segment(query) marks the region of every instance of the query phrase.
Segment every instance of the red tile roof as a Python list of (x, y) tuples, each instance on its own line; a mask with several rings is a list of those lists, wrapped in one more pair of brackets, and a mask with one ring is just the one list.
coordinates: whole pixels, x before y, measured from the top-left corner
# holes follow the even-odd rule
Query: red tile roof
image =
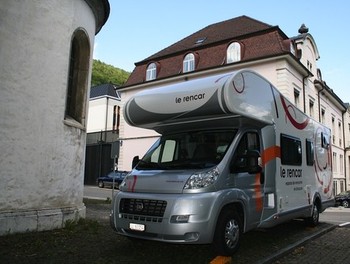
[[(233, 41), (238, 41), (241, 45), (241, 61), (246, 61), (275, 56), (289, 52), (289, 46), (290, 40), (278, 27), (269, 25), (246, 16), (241, 16), (228, 20), (210, 25), (179, 41), (168, 47), (135, 64), (136, 66), (124, 86), (136, 85), (145, 81), (146, 68), (150, 62), (158, 62), (160, 66), (157, 75), (157, 79), (175, 76), (182, 73), (182, 64), (184, 56), (189, 52), (197, 53), (199, 59), (196, 65), (196, 70), (202, 70), (221, 66), (225, 65), (226, 51), (229, 44)], [(196, 40), (205, 39), (200, 44), (196, 44)]]

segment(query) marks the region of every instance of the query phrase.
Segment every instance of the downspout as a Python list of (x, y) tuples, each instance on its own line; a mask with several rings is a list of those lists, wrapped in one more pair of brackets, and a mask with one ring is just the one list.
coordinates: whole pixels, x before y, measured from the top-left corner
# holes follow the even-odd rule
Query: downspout
[(306, 98), (306, 93), (305, 88), (306, 90), (305, 80), (310, 76), (309, 72), (307, 75), (303, 77), (303, 109), (304, 107), (303, 111), (306, 115), (306, 100), (305, 96)]
[[(105, 124), (105, 133), (107, 133), (107, 129), (108, 115), (108, 110), (109, 104), (108, 106), (109, 102), (109, 98), (108, 96), (107, 96), (106, 100), (107, 98), (106, 109)], [(105, 135), (106, 137), (106, 134)], [(105, 139), (106, 141), (106, 138)]]

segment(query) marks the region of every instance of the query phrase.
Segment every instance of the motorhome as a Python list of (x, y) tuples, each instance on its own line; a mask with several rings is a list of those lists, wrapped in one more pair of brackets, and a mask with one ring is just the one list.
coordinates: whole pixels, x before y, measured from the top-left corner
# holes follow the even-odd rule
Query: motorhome
[(113, 200), (110, 219), (111, 225), (118, 234), (130, 237), (175, 243), (194, 244), (212, 244), (217, 254), (224, 255), (231, 255), (237, 250), (243, 233), (256, 228), (270, 228), (288, 220), (300, 218), (313, 226), (318, 224), (320, 213), (334, 204), (331, 161), (330, 129), (317, 122), (300, 111), (263, 77), (251, 70), (242, 70), (234, 72), (197, 79), (155, 88), (139, 92), (124, 105), (124, 116), (129, 125), (155, 130), (161, 135), (157, 141), (141, 159), (137, 158), (132, 171), (126, 176)]

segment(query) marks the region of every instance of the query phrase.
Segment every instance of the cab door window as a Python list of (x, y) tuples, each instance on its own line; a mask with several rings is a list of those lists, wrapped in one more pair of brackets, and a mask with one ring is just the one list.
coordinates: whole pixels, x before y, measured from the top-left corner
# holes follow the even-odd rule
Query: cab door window
[(250, 158), (252, 152), (256, 152), (258, 156), (260, 152), (260, 144), (259, 135), (255, 132), (247, 132), (241, 139), (236, 150), (235, 156), (233, 160), (232, 168), (234, 172), (248, 172), (251, 164), (250, 163), (251, 158), (250, 160), (248, 153), (250, 153)]

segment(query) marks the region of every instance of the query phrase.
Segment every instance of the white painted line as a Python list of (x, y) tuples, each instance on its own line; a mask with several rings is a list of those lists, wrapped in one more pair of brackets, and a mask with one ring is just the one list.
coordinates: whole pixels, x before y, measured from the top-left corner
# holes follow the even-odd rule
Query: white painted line
[(350, 225), (350, 222), (346, 222), (338, 225), (340, 226), (340, 227), (348, 225)]

